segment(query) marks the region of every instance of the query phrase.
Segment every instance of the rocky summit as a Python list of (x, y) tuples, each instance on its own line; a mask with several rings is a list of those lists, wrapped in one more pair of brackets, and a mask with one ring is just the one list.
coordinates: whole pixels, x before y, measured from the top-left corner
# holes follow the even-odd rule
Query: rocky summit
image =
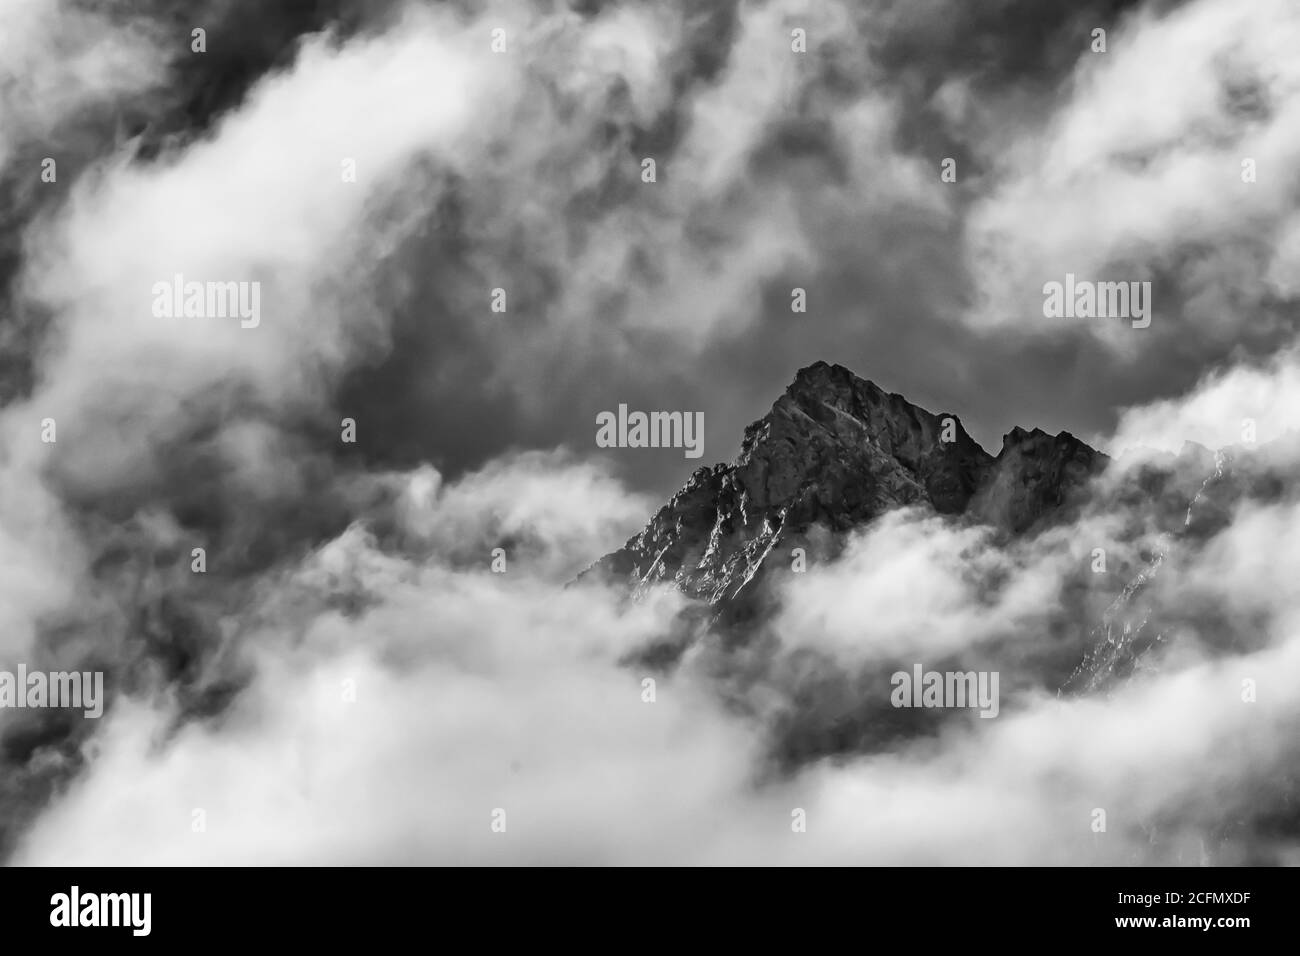
[(801, 370), (769, 412), (746, 429), (741, 452), (733, 463), (698, 469), (640, 533), (589, 569), (600, 577), (626, 580), (635, 590), (666, 582), (712, 604), (733, 601), (762, 574), (767, 558), (780, 542), (784, 561), (794, 546), (833, 551), (839, 536), (895, 508), (918, 505), (946, 515), (969, 516), (1019, 535), (1063, 512), (1108, 459), (1071, 435), (1013, 429), (995, 458), (970, 437), (955, 414), (927, 411), (838, 365), (819, 362)]

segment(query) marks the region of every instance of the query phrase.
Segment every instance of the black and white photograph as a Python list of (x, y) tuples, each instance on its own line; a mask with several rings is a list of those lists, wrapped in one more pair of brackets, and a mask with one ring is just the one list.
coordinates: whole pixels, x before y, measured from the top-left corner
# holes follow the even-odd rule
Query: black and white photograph
[[(0, 861), (7, 869), (815, 867), (1250, 870), (1300, 865), (1300, 4), (1289, 0), (0, 0)], [(69, 879), (36, 922), (149, 932), (146, 900)], [(1153, 914), (1121, 881), (1092, 914), (1102, 923)], [(1198, 930), (1208, 913), (1186, 905), (1168, 915)], [(1243, 940), (1232, 916), (1204, 930)]]

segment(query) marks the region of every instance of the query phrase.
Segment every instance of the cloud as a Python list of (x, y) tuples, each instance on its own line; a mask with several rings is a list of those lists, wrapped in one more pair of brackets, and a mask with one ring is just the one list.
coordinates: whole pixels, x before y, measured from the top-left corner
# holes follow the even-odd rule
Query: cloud
[[(19, 858), (211, 863), (316, 861), (461, 862), (669, 858), (728, 812), (754, 743), (720, 713), (703, 687), (661, 679), (657, 701), (643, 704), (640, 676), (615, 665), (624, 648), (647, 639), (680, 597), (619, 610), (613, 596), (531, 577), (526, 568), (495, 575), (483, 567), (456, 571), (437, 560), (418, 564), (379, 551), (372, 536), (353, 528), (267, 589), (241, 645), (258, 677), (219, 721), (164, 732), (177, 713), (167, 697), (122, 701), (95, 742), (88, 771), (34, 832)], [(470, 496), (504, 476), (500, 472), (447, 492), (447, 502)], [(376, 601), (358, 615), (334, 609), (363, 591)], [(507, 834), (500, 840), (488, 827), (497, 806), (507, 811)], [(206, 811), (207, 833), (191, 832), (193, 809)], [(699, 821), (667, 840), (677, 823), (698, 813)], [(535, 470), (525, 466), (512, 477), (533, 480)], [(693, 788), (675, 793), (674, 782), (690, 779)], [(592, 508), (590, 500), (568, 504), (572, 511)], [(345, 681), (355, 688), (355, 702), (345, 700)], [(103, 812), (120, 824), (101, 830)]]
[[(16, 153), (34, 141), (71, 138), (63, 125), (81, 118), (91, 109), (152, 90), (163, 80), (166, 59), (162, 54), (161, 37), (149, 29), (148, 21), (119, 21), (107, 14), (66, 0), (2, 0), (0, 18), (7, 26), (0, 40), (0, 166), (9, 163)], [(33, 182), (40, 176), (39, 165), (27, 170)]]
[(1291, 410), (1300, 407), (1300, 367), (1294, 347), (1275, 353), (1265, 364), (1240, 364), (1210, 372), (1189, 394), (1129, 408), (1123, 414), (1111, 444), (1117, 450), (1148, 448), (1177, 452), (1185, 441), (1194, 441), (1212, 449), (1245, 443), (1267, 444), (1294, 433), (1295, 425)]
[[(966, 226), (971, 267), (983, 297), (967, 319), (982, 323), (1017, 323), (1049, 335), (1058, 330), (1042, 318), (1042, 285), (1070, 273), (1092, 280), (1154, 280), (1157, 328), (1146, 337), (1113, 323), (1094, 321), (1086, 327), (1123, 355), (1157, 355), (1177, 338), (1196, 348), (1221, 347), (1247, 334), (1254, 340), (1276, 339), (1290, 324), (1259, 326), (1277, 298), (1288, 296), (1276, 263), (1288, 253), (1295, 197), (1290, 178), (1277, 172), (1291, 168), (1300, 149), (1295, 113), (1300, 107), (1300, 75), (1284, 52), (1300, 35), (1300, 22), (1292, 5), (1279, 1), (1248, 9), (1220, 0), (1200, 0), (1163, 13), (1148, 6), (1129, 15), (1110, 31), (1105, 53), (1092, 53), (1081, 40), (1077, 63), (1056, 109), (1045, 120), (1029, 124), (1008, 142), (985, 142), (984, 147), (1002, 158), (995, 165), (996, 186), (975, 202)], [(1244, 182), (1243, 162), (1252, 160), (1258, 178)], [(1268, 18), (1269, 30), (1258, 29), (1261, 14)]]
[[(270, 77), (254, 91), (244, 109), (221, 122), (211, 139), (151, 165), (114, 162), (77, 181), (67, 207), (32, 234), (23, 290), (56, 311), (59, 344), (43, 365), (42, 387), (30, 398), (31, 408), (66, 422), (80, 455), (92, 457), (99, 472), (130, 467), (174, 415), (178, 402), (222, 400), (223, 390), (242, 389), (249, 400), (283, 408), (321, 399), (322, 378), (339, 375), (347, 363), (385, 344), (385, 329), (365, 288), (348, 289), (374, 261), (401, 223), (376, 223), (372, 217), (408, 164), (467, 135), (477, 96), (491, 95), (484, 62), (462, 53), (431, 16), (418, 16), (386, 36), (334, 49), (324, 37), (305, 44), (291, 73)], [(155, 282), (169, 283), (177, 273), (196, 281), (261, 282), (264, 320), (255, 330), (213, 317), (161, 319), (152, 312)], [(356, 161), (358, 182), (343, 182), (342, 161)], [(404, 95), (413, 87), (437, 92), (430, 102)], [(135, 373), (142, 362), (152, 370), (146, 382)]]
[[(1275, 313), (1294, 246), (1283, 166), (1294, 152), (1290, 9), (1278, 3), (1269, 29), (1230, 3), (1202, 0), (1164, 14), (1144, 7), (1112, 30), (1106, 59), (1067, 56), (1076, 19), (1033, 18), (1047, 54), (1023, 63), (1005, 26), (1018, 4), (972, 15), (961, 5), (616, 5), (589, 16), (497, 3), (476, 15), (410, 3), (387, 21), (305, 35), (181, 133), (92, 146), (56, 202), (25, 213), (16, 302), (35, 314), (31, 387), (0, 412), (4, 656), (107, 663), (113, 702), (101, 725), (32, 736), (8, 714), (2, 772), (0, 842), (23, 863), (683, 863), (1199, 861), (1229, 813), (1267, 812), (1282, 799), (1296, 700), (1291, 504), (1245, 509), (1204, 550), (1178, 555), (1149, 591), (1154, 610), (1179, 620), (1162, 668), (1096, 699), (1055, 699), (1056, 676), (1083, 650), (1082, 611), (1112, 580), (1086, 582), (1091, 548), (1107, 547), (1119, 574), (1140, 566), (1153, 531), (1131, 513), (1100, 510), (1025, 542), (916, 513), (889, 515), (785, 590), (783, 615), (748, 648), (725, 648), (672, 593), (638, 604), (571, 577), (645, 520), (653, 463), (593, 458), (590, 410), (616, 405), (707, 407), (713, 441), (730, 441), (803, 349), (858, 353), (903, 378), (981, 383), (972, 400), (1067, 406), (1078, 392), (1092, 417), (1129, 404), (1113, 445), (1221, 441), (1255, 416), (1261, 442), (1281, 433), (1296, 398), (1290, 356), (1208, 372), (1229, 344), (1271, 352), (1288, 328)], [(1204, 381), (1188, 395), (1161, 371), (1068, 342), (1048, 363), (984, 337), (992, 312), (961, 313), (970, 282), (1008, 317), (1039, 306), (1042, 281), (1120, 262), (1168, 283), (1184, 319), (1151, 337)], [(109, 23), (64, 7), (72, 57), (24, 62), (48, 114), (0, 99), (0, 117), (28, 144), (92, 104), (151, 112), (165, 69), (146, 20)], [(888, 698), (887, 669), (906, 658), (998, 661), (1007, 697), (996, 720), (893, 723), (897, 735), (781, 763), (782, 733), (850, 734), (853, 715)], [(152, 286), (174, 276), (262, 283), (261, 325), (153, 316)], [(700, 630), (694, 650), (670, 673), (621, 662), (683, 628)], [(59, 45), (47, 7), (19, 4), (14, 33), (47, 53)], [(965, 148), (976, 173), (957, 190), (938, 180), (938, 157)], [(1273, 860), (1295, 851), (1261, 826), (1231, 846)], [(811, 314), (788, 312), (792, 285), (810, 288)], [(1259, 159), (1259, 183), (1240, 183), (1238, 152)], [(208, 548), (209, 571), (189, 573), (190, 548)], [(356, 446), (338, 441), (342, 416), (358, 419)], [(789, 49), (794, 26), (810, 31), (807, 57)], [(495, 286), (510, 292), (505, 316), (486, 308)], [(659, 160), (659, 181), (640, 182), (643, 157)], [(1112, 820), (1104, 837), (1089, 829), (1097, 806)], [(1258, 703), (1241, 700), (1241, 679), (1259, 680)], [(987, 63), (957, 52), (976, 34)], [(39, 441), (45, 417), (58, 420), (58, 442)], [(808, 833), (791, 832), (792, 810), (808, 811)], [(492, 809), (507, 810), (507, 833), (491, 832)], [(508, 52), (492, 53), (490, 28), (501, 26)], [(491, 572), (493, 548), (507, 551), (506, 573)], [(1216, 606), (1200, 626), (1179, 611)], [(933, 39), (946, 55), (912, 55)], [(1025, 375), (1001, 374), (1011, 354)]]
[[(688, 668), (658, 679), (654, 704), (642, 700), (642, 673), (617, 664), (619, 651), (654, 638), (683, 600), (668, 593), (630, 608), (596, 588), (559, 589), (535, 578), (407, 561), (377, 549), (374, 538), (355, 528), (265, 590), (241, 650), (254, 665), (256, 680), (218, 720), (174, 726), (175, 708), (166, 696), (121, 701), (89, 750), (87, 770), (28, 835), (14, 860), (39, 864), (426, 863), (1027, 863), (1199, 861), (1223, 812), (1250, 808), (1253, 779), (1267, 792), (1299, 706), (1300, 647), (1287, 629), (1256, 652), (1206, 661), (1192, 654), (1181, 664), (1120, 687), (1106, 699), (1059, 699), (1027, 690), (995, 720), (961, 724), (877, 754), (807, 766), (785, 778), (759, 782), (763, 738), (756, 723), (723, 706), (705, 676)], [(1293, 511), (1234, 526), (1192, 581), (1225, 594), (1253, 573), (1234, 553), (1294, 532)], [(1251, 607), (1274, 605), (1295, 622), (1294, 597), (1286, 590), (1259, 587), (1249, 593)], [(851, 559), (857, 584), (870, 592), (894, 572)], [(355, 587), (376, 599), (359, 613), (337, 605)], [(1258, 681), (1258, 703), (1243, 703), (1241, 680)], [(795, 808), (807, 813), (807, 833), (790, 830)], [(495, 809), (506, 810), (506, 833), (490, 829)], [(1107, 811), (1106, 833), (1091, 830), (1097, 808)], [(202, 810), (205, 832), (194, 832), (195, 810)], [(1166, 830), (1153, 849), (1151, 829)]]
[[(990, 640), (1018, 634), (1028, 641), (1046, 628), (1050, 615), (1059, 609), (1059, 593), (1068, 568), (1084, 563), (1080, 543), (1071, 548), (1055, 534), (1047, 545), (1040, 541), (1003, 545), (993, 527), (953, 524), (938, 516), (896, 510), (883, 516), (850, 541), (845, 553), (833, 564), (790, 577), (783, 591), (782, 610), (774, 625), (786, 644), (824, 649), (846, 666), (903, 659), (927, 663), (964, 651), (975, 651)], [(1096, 532), (1076, 539), (1097, 541)]]

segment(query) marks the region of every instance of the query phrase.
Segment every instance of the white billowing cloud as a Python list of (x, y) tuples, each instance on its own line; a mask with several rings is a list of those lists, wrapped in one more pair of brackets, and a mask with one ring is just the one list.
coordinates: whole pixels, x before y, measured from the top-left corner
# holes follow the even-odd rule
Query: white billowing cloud
[[(576, 15), (561, 19), (558, 29), (549, 32), (544, 25), (533, 25), (524, 38), (525, 47), (539, 68), (544, 66), (544, 44), (555, 44), (564, 68), (553, 77), (561, 94), (594, 107), (616, 85), (628, 98), (632, 119), (639, 124), (651, 124), (657, 114), (671, 105), (671, 90), (660, 80), (670, 66), (683, 25), (680, 12), (669, 6), (638, 7), (620, 6), (602, 11), (600, 15), (584, 24)], [(535, 35), (539, 28), (543, 31), (540, 37)]]
[[(153, 166), (111, 164), (77, 182), (69, 209), (32, 240), (36, 261), (25, 277), (25, 291), (56, 309), (62, 332), (61, 346), (44, 365), (44, 386), (33, 396), (30, 407), (63, 420), (93, 444), (95, 426), (130, 420), (132, 427), (112, 436), (117, 449), (96, 445), (105, 469), (125, 468), (173, 414), (173, 404), (219, 386), (247, 389), (258, 398), (283, 404), (317, 395), (318, 376), (341, 368), (352, 354), (384, 342), (386, 332), (369, 307), (355, 266), (368, 260), (374, 227), (367, 222), (368, 207), (384, 199), (406, 165), (420, 155), (450, 150), (457, 139), (472, 135), (473, 112), (493, 87), (485, 53), (476, 58), (444, 30), (450, 23), (430, 15), (413, 16), (387, 35), (333, 49), (324, 38), (306, 43), (293, 69), (263, 81), (242, 110), (223, 121), (211, 138)], [(238, 318), (163, 318), (153, 315), (154, 285), (180, 273), (188, 280), (260, 282), (262, 322), (255, 328), (241, 328)], [(343, 160), (356, 160), (357, 183), (343, 182)], [(412, 88), (428, 91), (428, 97), (410, 96)], [(350, 280), (362, 289), (345, 291)]]
[(74, 569), (81, 565), (83, 556), (76, 539), (70, 532), (56, 503), (37, 485), (29, 485), (23, 490), (5, 474), (0, 480), (0, 487), (14, 488), (14, 494), (7, 497), (0, 519), (0, 670), (24, 661), (34, 641), (37, 621), (45, 615), (75, 603), (85, 582)]
[[(241, 403), (287, 412), (322, 399), (321, 380), (386, 344), (386, 330), (370, 302), (363, 272), (383, 250), (372, 218), (413, 160), (472, 138), (476, 104), (496, 90), (485, 44), (469, 44), (456, 20), (415, 12), (386, 35), (336, 48), (323, 36), (306, 42), (293, 68), (264, 80), (208, 138), (151, 164), (131, 163), (128, 149), (78, 176), (64, 169), (58, 181), (71, 195), (27, 233), (20, 292), (53, 314), (53, 332), (37, 357), (36, 387), (0, 413), (0, 437), (9, 453), (3, 467), (3, 555), (16, 570), (5, 590), (32, 574), (47, 582), (12, 594), (5, 646), (26, 647), (38, 613), (85, 597), (82, 550), (42, 472), (51, 466), (77, 486), (101, 490), (144, 486), (156, 472), (168, 441), (185, 432), (201, 410)], [(156, 81), (163, 64), (134, 25), (112, 25), (76, 6), (6, 0), (0, 60), (23, 67), (21, 84), (1, 84), (0, 123), (28, 138), (95, 98), (124, 96)], [(189, 280), (260, 282), (262, 319), (258, 328), (242, 329), (238, 318), (159, 318), (153, 314), (154, 285), (179, 273)], [(264, 428), (228, 422), (213, 446), (246, 479), (252, 462), (284, 456), (291, 450)], [(357, 161), (357, 183), (342, 182), (343, 159)], [(42, 443), (43, 420), (54, 419), (58, 442)]]
[(1262, 505), (1247, 504), (1240, 507), (1230, 530), (1214, 539), (1199, 560), (1176, 579), (1176, 587), (1191, 596), (1212, 595), (1220, 611), (1237, 615), (1242, 621), (1269, 616), (1283, 633), (1292, 632), (1300, 622), (1300, 595), (1296, 594), (1295, 573), (1300, 566), (1300, 510), (1290, 503)]
[[(1125, 351), (1142, 344), (1126, 322), (1044, 319), (1042, 286), (1071, 274), (1094, 281), (1140, 281), (1174, 270), (1178, 281), (1160, 287), (1153, 322), (1179, 323), (1213, 340), (1230, 344), (1271, 295), (1286, 294), (1283, 268), (1296, 224), (1291, 176), (1287, 175), (1300, 156), (1300, 67), (1288, 53), (1300, 40), (1300, 10), (1286, 0), (1268, 0), (1248, 7), (1228, 0), (1198, 0), (1159, 15), (1143, 7), (1111, 31), (1104, 55), (1083, 50), (1063, 101), (1044, 127), (1024, 130), (1017, 140), (985, 144), (1001, 183), (973, 207), (968, 227), (972, 269), (983, 297), (968, 319), (980, 323), (1012, 322), (1050, 330), (1061, 321), (1089, 322), (1091, 329)], [(1254, 160), (1258, 181), (1243, 183), (1243, 160)]]
[[(71, 141), (96, 110), (110, 110), (115, 100), (149, 94), (163, 82), (171, 51), (165, 48), (165, 39), (140, 21), (115, 22), (110, 15), (64, 0), (0, 0), (0, 165), (7, 166), (32, 159), (25, 173), (13, 167), (17, 202), (36, 189), (60, 189), (75, 177), (82, 146)], [(0, 468), (0, 652), (5, 667), (28, 659), (38, 619), (78, 602), (87, 586), (79, 571), (84, 552), (58, 501), (50, 495), (32, 469), (44, 448), (41, 442), (43, 413), (28, 409), (23, 412), (6, 411), (0, 423), (0, 440), (7, 452)], [(40, 161), (47, 157), (56, 160), (57, 185), (42, 182)], [(0, 317), (7, 337), (19, 327), (19, 317), (8, 313)]]
[(1279, 352), (1261, 366), (1237, 365), (1211, 372), (1186, 395), (1125, 409), (1108, 445), (1117, 454), (1147, 448), (1177, 453), (1185, 441), (1193, 441), (1214, 449), (1245, 443), (1253, 429), (1255, 443), (1264, 444), (1293, 433), (1297, 426), (1296, 410), (1300, 409), (1300, 362), (1294, 348)]
[(436, 470), (427, 466), (408, 477), (399, 477), (402, 487), (396, 506), (400, 522), (414, 540), (448, 560), (486, 562), (492, 550), (505, 543), (516, 572), (555, 580), (579, 571), (613, 543), (634, 535), (654, 508), (648, 497), (631, 494), (596, 462), (569, 462), (564, 454), (534, 452), (496, 459), (451, 485), (444, 484)]
[[(662, 634), (684, 599), (668, 591), (632, 606), (595, 587), (562, 588), (540, 576), (450, 568), (439, 555), (419, 563), (379, 550), (373, 536), (357, 525), (294, 570), (261, 586), (237, 652), (254, 667), (255, 680), (218, 722), (191, 725), (158, 743), (173, 714), (167, 699), (122, 701), (91, 745), (88, 770), (47, 810), (20, 848), (15, 862), (47, 864), (398, 863), (1133, 863), (1148, 859), (1151, 821), (1166, 820), (1162, 845), (1184, 862), (1200, 862), (1203, 828), (1226, 805), (1268, 792), (1300, 707), (1300, 643), (1295, 636), (1297, 594), (1281, 585), (1291, 552), (1275, 548), (1300, 522), (1294, 507), (1239, 522), (1182, 574), (1209, 601), (1235, 594), (1255, 611), (1271, 611), (1272, 639), (1257, 650), (1208, 661), (1189, 651), (1103, 699), (1058, 699), (1009, 689), (998, 718), (951, 725), (939, 735), (766, 782), (757, 773), (765, 744), (760, 725), (723, 706), (706, 678), (690, 667), (656, 677), (655, 702), (644, 701), (641, 669), (617, 663), (627, 652)], [(896, 520), (876, 533), (896, 535), (902, 565), (913, 572), (913, 600), (966, 620), (979, 602), (956, 585), (927, 579), (953, 565), (939, 551), (954, 540), (928, 522)], [(880, 595), (887, 621), (898, 570), (864, 558), (882, 542), (866, 540), (839, 570), (847, 590)], [(448, 487), (436, 500), (478, 499), (513, 467), (519, 480), (536, 469), (526, 462)], [(826, 621), (804, 617), (781, 634), (786, 649), (807, 645)], [(1014, 630), (1023, 601), (984, 602), (984, 613)], [(545, 514), (582, 506), (537, 496), (525, 507), (546, 526)], [(1250, 554), (1279, 553), (1280, 568), (1260, 579)], [(795, 808), (807, 814), (807, 833), (790, 830)], [(1097, 808), (1107, 811), (1107, 833), (1090, 829)], [(1242, 680), (1257, 681), (1256, 702), (1243, 701)], [(491, 831), (495, 809), (506, 810), (506, 832)], [(197, 808), (205, 812), (206, 832), (192, 831)], [(428, 472), (413, 474), (412, 484), (429, 488)], [(1007, 559), (973, 556), (991, 566)]]
[[(502, 575), (411, 564), (375, 551), (373, 539), (354, 529), (326, 548), (270, 595), (259, 631), (246, 635), (245, 652), (256, 665), (258, 679), (216, 726), (191, 725), (161, 750), (151, 744), (170, 708), (126, 701), (107, 721), (88, 774), (34, 832), (23, 855), (29, 859), (105, 859), (183, 863), (388, 861), (435, 862), (671, 859), (723, 822), (741, 794), (755, 742), (739, 725), (722, 718), (708, 694), (688, 677), (659, 680), (654, 703), (643, 701), (642, 674), (615, 666), (616, 657), (652, 636), (679, 599), (670, 595), (621, 611), (607, 595), (509, 571)], [(355, 619), (327, 610), (326, 603), (355, 588), (380, 597), (381, 602)], [(507, 833), (495, 835), (489, 828), (494, 808), (506, 809)], [(190, 831), (194, 808), (207, 812), (207, 833)]]
[[(160, 36), (150, 36), (142, 23), (113, 23), (109, 16), (67, 0), (0, 0), (0, 98), (0, 165), (9, 162), (15, 150), (25, 144), (44, 142), (62, 125), (78, 117), (85, 109), (154, 88), (162, 81), (168, 57)], [(61, 157), (56, 145), (48, 142), (52, 159)], [(31, 169), (31, 180), (37, 181), (41, 169)]]
[(1300, 297), (1300, 217), (1295, 217), (1280, 228), (1266, 277), (1272, 292), (1280, 298), (1293, 299)]
[(1080, 566), (1087, 548), (1100, 539), (1097, 533), (1077, 536), (1053, 552), (1032, 543), (1001, 548), (991, 527), (957, 524), (938, 516), (899, 510), (884, 515), (851, 540), (843, 556), (825, 567), (813, 563), (804, 573), (793, 576), (783, 591), (782, 611), (773, 625), (787, 647), (807, 646), (825, 651), (849, 669), (867, 662), (906, 658), (933, 664), (936, 657), (973, 649), (992, 639), (1018, 633), (1031, 635), (1057, 607), (1061, 581), (1068, 568)]

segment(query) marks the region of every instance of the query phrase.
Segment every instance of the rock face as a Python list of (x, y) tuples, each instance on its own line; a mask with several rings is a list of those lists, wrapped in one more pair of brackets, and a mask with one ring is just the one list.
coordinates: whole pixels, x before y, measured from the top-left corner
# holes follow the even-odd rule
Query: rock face
[[(1210, 450), (1189, 441), (1179, 454), (1148, 466), (1138, 480), (1139, 488), (1126, 489), (1129, 506), (1136, 501), (1162, 533), (1145, 566), (1139, 569), (1103, 614), (1101, 622), (1090, 632), (1090, 645), (1063, 690), (1084, 693), (1103, 691), (1140, 670), (1154, 666), (1156, 652), (1183, 632), (1195, 633), (1201, 644), (1212, 650), (1221, 638), (1229, 635), (1239, 651), (1252, 635), (1219, 619), (1218, 608), (1191, 605), (1174, 612), (1170, 601), (1155, 601), (1151, 592), (1158, 587), (1165, 569), (1183, 563), (1229, 524), (1236, 508), (1245, 502), (1268, 503), (1283, 497), (1292, 483), (1286, 471), (1275, 466), (1268, 455), (1243, 455), (1240, 449)], [(1293, 454), (1282, 454), (1281, 460), (1294, 460)], [(1122, 499), (1113, 507), (1124, 507)]]
[(1005, 437), (1002, 451), (971, 505), (973, 515), (986, 522), (1004, 527), (1015, 533), (1026, 532), (1045, 517), (1069, 506), (1071, 493), (1083, 487), (1106, 466), (1108, 458), (1066, 432), (1051, 436), (1037, 428), (1029, 432), (1017, 426)]
[(955, 415), (930, 413), (839, 366), (819, 362), (802, 370), (768, 413), (746, 429), (740, 455), (732, 464), (698, 469), (683, 488), (621, 549), (601, 559), (587, 572), (628, 581), (635, 589), (668, 582), (711, 605), (733, 601), (762, 574), (764, 563), (780, 542), (782, 560), (788, 562), (790, 547), (833, 548), (837, 537), (897, 507), (923, 506), (945, 515), (968, 515), (1020, 535), (1065, 506), (1106, 462), (1106, 457), (1066, 433), (1056, 436), (1017, 428), (1006, 437), (1001, 453), (994, 459), (969, 436)]

